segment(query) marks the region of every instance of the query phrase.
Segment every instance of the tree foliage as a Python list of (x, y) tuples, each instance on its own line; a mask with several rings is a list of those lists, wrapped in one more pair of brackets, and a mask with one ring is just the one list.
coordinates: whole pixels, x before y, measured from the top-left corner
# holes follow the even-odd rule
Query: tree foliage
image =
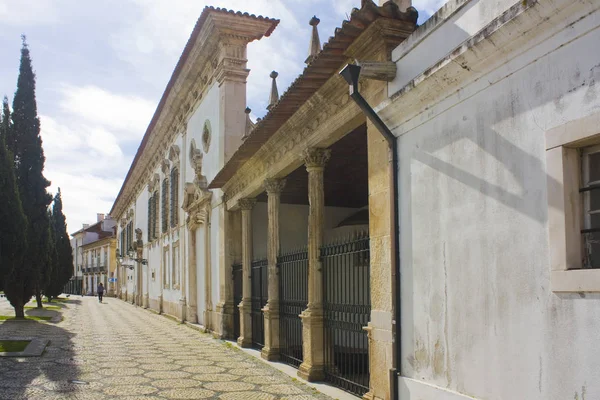
[(35, 91), (35, 75), (32, 68), (29, 48), (23, 36), (20, 65), (17, 87), (13, 101), (11, 134), (14, 140), (15, 146), (14, 152), (17, 182), (23, 210), (28, 219), (27, 228), (27, 237), (28, 249), (22, 264), (22, 271), (23, 281), (17, 283), (21, 286), (17, 292), (22, 294), (22, 299), (14, 301), (18, 302), (27, 302), (35, 292), (38, 296), (38, 306), (42, 306), (39, 294), (41, 290), (42, 268), (46, 266), (49, 235), (49, 221), (47, 213), (47, 209), (52, 200), (46, 189), (50, 184), (43, 174), (45, 160), (40, 133), (40, 123), (38, 118)]
[(72, 249), (67, 231), (66, 220), (62, 210), (62, 201), (60, 187), (55, 195), (50, 219), (51, 221), (51, 246), (48, 257), (48, 263), (50, 271), (49, 279), (44, 294), (50, 299), (58, 296), (68, 282), (72, 275), (73, 265)]
[(0, 205), (0, 261), (0, 275), (3, 281), (5, 294), (15, 310), (15, 316), (24, 317), (24, 299), (31, 297), (31, 289), (27, 284), (29, 277), (22, 267), (25, 254), (27, 250), (27, 220), (23, 211), (17, 186), (14, 168), (14, 158), (6, 147), (3, 134), (0, 138)]

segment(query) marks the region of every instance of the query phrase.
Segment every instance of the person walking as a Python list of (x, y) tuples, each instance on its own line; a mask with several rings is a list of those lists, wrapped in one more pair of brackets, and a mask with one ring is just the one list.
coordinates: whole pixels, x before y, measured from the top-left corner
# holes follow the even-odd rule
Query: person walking
[(102, 300), (104, 291), (104, 287), (102, 283), (99, 283), (98, 287), (97, 288), (97, 292), (100, 304), (101, 302), (102, 304)]

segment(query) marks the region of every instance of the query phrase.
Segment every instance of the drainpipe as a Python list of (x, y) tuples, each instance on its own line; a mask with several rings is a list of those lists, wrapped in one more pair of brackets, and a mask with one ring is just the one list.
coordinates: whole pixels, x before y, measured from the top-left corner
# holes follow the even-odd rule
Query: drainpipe
[(400, 271), (400, 236), (398, 182), (398, 158), (397, 139), (359, 92), (358, 82), (362, 72), (363, 78), (368, 78), (387, 81), (392, 80), (396, 72), (396, 65), (391, 62), (374, 62), (372, 63), (363, 63), (363, 67), (351, 64), (346, 65), (340, 73), (349, 85), (349, 95), (386, 140), (392, 153), (392, 161), (389, 167), (391, 171), (391, 185), (393, 189), (390, 195), (390, 201), (393, 206), (392, 213), (393, 226), (391, 231), (392, 241), (392, 249), (391, 266), (393, 282), (392, 291), (392, 297), (394, 313), (394, 320), (392, 325), (393, 343), (393, 363), (392, 368), (389, 372), (390, 383), (394, 399), (399, 400), (398, 379), (401, 375), (401, 331), (400, 324), (401, 320)]

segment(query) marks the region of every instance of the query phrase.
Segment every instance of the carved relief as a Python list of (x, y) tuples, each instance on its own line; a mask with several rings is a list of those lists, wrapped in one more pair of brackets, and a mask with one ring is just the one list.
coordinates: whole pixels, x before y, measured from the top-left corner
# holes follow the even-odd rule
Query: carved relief
[(202, 138), (202, 144), (204, 152), (207, 154), (209, 149), (211, 141), (211, 128), (210, 121), (206, 120), (204, 124)]
[(170, 171), (170, 164), (169, 160), (165, 159), (164, 159), (161, 164), (161, 169), (164, 175), (167, 176), (169, 175)]
[(256, 203), (256, 199), (254, 198), (246, 198), (238, 200), (238, 205), (240, 209), (245, 210), (252, 210), (252, 209)]

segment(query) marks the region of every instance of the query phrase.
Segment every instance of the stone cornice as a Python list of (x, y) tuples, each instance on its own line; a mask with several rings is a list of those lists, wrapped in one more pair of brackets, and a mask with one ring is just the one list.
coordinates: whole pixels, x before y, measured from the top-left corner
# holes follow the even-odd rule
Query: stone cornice
[(248, 72), (246, 68), (246, 44), (271, 33), (279, 21), (272, 19), (207, 7), (200, 17), (177, 65), (161, 101), (144, 137), (111, 211), (117, 219), (135, 199), (135, 195), (145, 186), (159, 163), (169, 145), (173, 142), (176, 135), (186, 130), (189, 118), (218, 77), (221, 83), (230, 77), (234, 80), (244, 80)]
[(243, 197), (254, 197), (263, 190), (264, 180), (271, 177), (284, 176), (303, 164), (302, 153), (308, 147), (326, 147), (332, 144), (344, 135), (364, 122), (364, 117), (354, 102), (350, 101), (347, 86), (341, 77), (333, 76), (315, 94), (311, 100), (303, 104), (298, 110), (256, 153), (251, 159), (247, 161), (223, 187), (223, 191), (226, 195), (226, 204), (228, 209), (233, 209), (237, 207), (237, 201)]

